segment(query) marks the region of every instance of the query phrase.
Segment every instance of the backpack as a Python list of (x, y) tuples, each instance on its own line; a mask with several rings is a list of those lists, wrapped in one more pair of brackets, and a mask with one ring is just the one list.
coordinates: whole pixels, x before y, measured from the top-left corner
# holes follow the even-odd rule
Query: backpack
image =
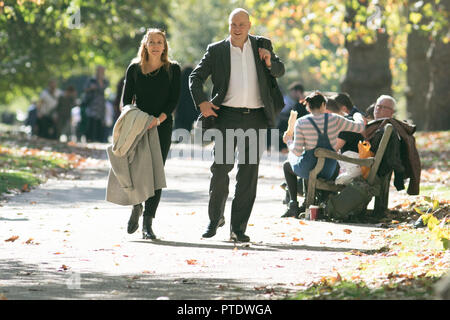
[[(316, 130), (318, 134), (318, 138), (315, 149), (305, 150), (302, 154), (293, 165), (291, 161), (292, 168), (295, 174), (301, 178), (308, 179), (310, 171), (315, 167), (317, 162), (317, 157), (313, 154), (316, 148), (323, 148), (335, 151), (332, 147), (329, 140), (327, 133), (328, 122), (328, 118), (329, 114), (326, 113), (324, 120), (324, 132), (322, 133), (312, 118), (308, 116), (307, 119), (311, 122), (313, 126)], [(335, 172), (337, 165), (337, 161), (333, 159), (326, 158), (323, 169), (321, 171), (317, 176), (328, 180), (332, 177)]]
[(334, 195), (330, 195), (326, 203), (325, 214), (328, 217), (340, 220), (345, 220), (351, 216), (359, 215), (365, 211), (373, 196), (378, 193), (380, 189), (380, 185), (369, 185), (368, 182), (361, 177), (356, 178), (338, 194)]

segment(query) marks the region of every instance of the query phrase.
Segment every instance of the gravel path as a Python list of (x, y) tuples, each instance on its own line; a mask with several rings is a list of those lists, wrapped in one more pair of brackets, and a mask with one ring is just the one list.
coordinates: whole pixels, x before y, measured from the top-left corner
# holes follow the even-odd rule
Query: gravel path
[[(106, 160), (97, 161), (96, 165), (78, 171), (74, 180), (51, 180), (30, 192), (13, 196), (0, 206), (0, 296), (9, 299), (159, 299), (274, 299), (284, 297), (325, 275), (336, 275), (335, 270), (357, 262), (358, 256), (347, 254), (352, 250), (376, 250), (384, 245), (378, 234), (380, 229), (374, 227), (280, 218), (286, 207), (281, 203), (285, 192), (278, 186), (283, 180), (281, 162), (266, 155), (261, 164), (257, 198), (247, 231), (252, 241), (250, 245), (236, 245), (229, 241), (229, 221), (231, 201), (227, 203), (225, 215), (226, 223), (213, 239), (202, 239), (201, 235), (208, 223), (207, 209), (210, 159), (196, 160), (177, 157), (184, 148), (176, 144), (172, 150), (172, 157), (165, 163), (168, 188), (164, 190), (154, 227), (159, 239), (155, 241), (142, 240), (140, 229), (133, 235), (127, 234), (126, 229), (130, 208), (118, 206), (104, 201), (108, 164)], [(231, 174), (230, 201), (234, 192), (236, 168)]]

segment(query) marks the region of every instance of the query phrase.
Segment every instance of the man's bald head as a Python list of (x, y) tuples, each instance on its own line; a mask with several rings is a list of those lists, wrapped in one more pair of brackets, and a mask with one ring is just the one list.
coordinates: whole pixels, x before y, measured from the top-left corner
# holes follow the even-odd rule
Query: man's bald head
[(231, 24), (233, 17), (239, 14), (240, 15), (245, 15), (249, 21), (250, 17), (249, 12), (242, 8), (236, 8), (230, 13), (229, 18), (229, 23)]
[(248, 12), (241, 8), (237, 8), (230, 13), (229, 20), (229, 31), (231, 39), (231, 42), (233, 46), (242, 48), (243, 44), (247, 41), (248, 36), (251, 25)]

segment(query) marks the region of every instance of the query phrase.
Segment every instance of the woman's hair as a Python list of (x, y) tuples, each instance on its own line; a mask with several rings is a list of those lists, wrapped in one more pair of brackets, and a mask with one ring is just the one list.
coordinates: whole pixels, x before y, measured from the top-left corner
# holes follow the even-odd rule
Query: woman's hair
[(352, 109), (354, 105), (349, 95), (348, 94), (343, 92), (338, 94), (334, 97), (333, 97), (336, 102), (340, 105), (346, 106), (349, 111), (352, 110)]
[(163, 52), (161, 56), (161, 62), (167, 71), (170, 65), (171, 61), (168, 56), (168, 52), (169, 48), (166, 36), (165, 31), (157, 28), (149, 28), (144, 36), (141, 41), (137, 56), (131, 61), (139, 64), (142, 69), (143, 64), (149, 59), (149, 54), (146, 45), (149, 40), (150, 34), (157, 34), (161, 35), (164, 39), (164, 48)]
[(333, 113), (339, 114), (341, 111), (339, 106), (335, 100), (331, 98), (327, 98), (326, 106), (327, 110), (331, 111)]
[(310, 110), (315, 109), (319, 109), (323, 103), (326, 103), (326, 99), (325, 98), (319, 91), (316, 91), (310, 94), (305, 98), (305, 102), (306, 102)]

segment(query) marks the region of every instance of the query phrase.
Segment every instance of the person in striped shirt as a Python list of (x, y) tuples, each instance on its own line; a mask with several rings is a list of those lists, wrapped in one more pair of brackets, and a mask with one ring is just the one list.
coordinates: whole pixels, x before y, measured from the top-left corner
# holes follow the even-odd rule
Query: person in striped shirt
[[(320, 92), (316, 91), (305, 98), (306, 103), (310, 114), (297, 119), (293, 134), (286, 132), (283, 138), (289, 149), (289, 152), (298, 157), (302, 155), (303, 151), (315, 148), (318, 140), (318, 133), (308, 118), (311, 118), (322, 132), (324, 132), (324, 122), (327, 111), (326, 106), (326, 99)], [(340, 115), (332, 113), (328, 113), (328, 122), (327, 135), (331, 145), (336, 150), (339, 132), (344, 131), (363, 132), (365, 128), (365, 120), (359, 112), (354, 115), (354, 121), (347, 119)], [(297, 177), (292, 168), (291, 162), (288, 160), (283, 163), (283, 169), (291, 199), (288, 205), (288, 209), (282, 217), (296, 217), (306, 209), (304, 203), (299, 207), (297, 199)], [(304, 186), (306, 193), (307, 182), (305, 179)]]

